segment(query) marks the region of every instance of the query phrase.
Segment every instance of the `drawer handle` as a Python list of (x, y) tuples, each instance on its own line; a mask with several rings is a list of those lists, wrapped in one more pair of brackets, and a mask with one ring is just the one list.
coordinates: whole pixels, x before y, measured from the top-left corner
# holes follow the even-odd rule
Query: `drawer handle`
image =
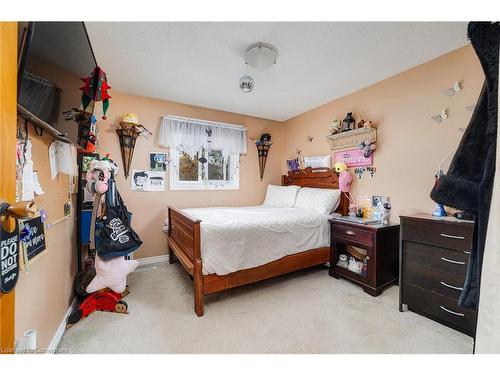
[(351, 235), (355, 235), (355, 232), (349, 230), (345, 232), (347, 233), (345, 234)]
[(465, 237), (461, 236), (449, 235), (450, 234), (441, 233), (440, 236), (453, 239), (461, 240), (465, 240)]
[(442, 285), (451, 289), (453, 289), (463, 291), (463, 288), (461, 287), (454, 286), (446, 283), (446, 282), (441, 281), (440, 284), (442, 284)]
[(463, 313), (459, 313), (448, 309), (443, 306), (440, 306), (441, 309), (449, 313), (454, 315), (463, 317), (464, 315)]
[(449, 259), (445, 257), (441, 257), (441, 261), (442, 260), (449, 263), (461, 265), (465, 265), (465, 262), (453, 260)]

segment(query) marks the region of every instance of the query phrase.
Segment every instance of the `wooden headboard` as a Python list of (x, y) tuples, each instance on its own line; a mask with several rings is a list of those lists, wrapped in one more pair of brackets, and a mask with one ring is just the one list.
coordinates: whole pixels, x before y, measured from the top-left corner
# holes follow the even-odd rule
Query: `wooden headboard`
[[(338, 176), (333, 169), (325, 168), (306, 168), (297, 172), (289, 172), (288, 175), (282, 175), (282, 186), (295, 185), (303, 187), (320, 188), (339, 189)], [(348, 210), (349, 202), (345, 194), (341, 194), (339, 205), (336, 212), (346, 215), (348, 214)]]

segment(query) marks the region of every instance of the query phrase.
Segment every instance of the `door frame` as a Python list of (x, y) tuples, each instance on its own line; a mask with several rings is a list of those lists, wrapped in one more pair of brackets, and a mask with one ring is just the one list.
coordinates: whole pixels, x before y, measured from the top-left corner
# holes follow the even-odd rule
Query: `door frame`
[[(16, 150), (17, 110), (17, 69), (18, 31), (17, 22), (0, 22), (0, 141), (0, 199), (11, 203), (15, 202), (16, 180), (15, 154)], [(0, 354), (14, 353), (15, 331), (15, 290), (7, 294), (0, 293)]]

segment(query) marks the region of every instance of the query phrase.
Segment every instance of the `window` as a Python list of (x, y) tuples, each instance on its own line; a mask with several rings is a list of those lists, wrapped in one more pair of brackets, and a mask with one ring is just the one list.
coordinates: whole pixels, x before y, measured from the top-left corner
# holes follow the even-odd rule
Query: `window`
[(242, 126), (168, 115), (162, 118), (159, 137), (159, 145), (170, 148), (171, 160), (169, 172), (170, 176), (170, 190), (212, 190), (225, 189), (232, 190), (239, 189), (239, 165), (240, 155), (247, 153), (247, 141), (246, 128)]
[(233, 163), (238, 161), (240, 155), (232, 154), (227, 154), (226, 158), (222, 149), (208, 151), (203, 148), (192, 157), (188, 153), (177, 150), (173, 152), (170, 173), (170, 190), (234, 190), (239, 189), (239, 175), (238, 166)]

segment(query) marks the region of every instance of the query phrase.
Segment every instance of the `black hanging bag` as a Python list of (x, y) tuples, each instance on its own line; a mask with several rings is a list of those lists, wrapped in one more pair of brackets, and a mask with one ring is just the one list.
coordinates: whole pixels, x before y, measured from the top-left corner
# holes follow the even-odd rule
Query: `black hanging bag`
[(128, 255), (139, 248), (143, 243), (137, 234), (132, 228), (130, 224), (131, 214), (127, 209), (117, 189), (114, 188), (114, 181), (110, 181), (110, 189), (106, 192), (105, 199), (106, 209), (104, 215), (96, 222), (95, 231), (95, 242), (97, 253), (101, 259), (108, 260), (116, 257)]

